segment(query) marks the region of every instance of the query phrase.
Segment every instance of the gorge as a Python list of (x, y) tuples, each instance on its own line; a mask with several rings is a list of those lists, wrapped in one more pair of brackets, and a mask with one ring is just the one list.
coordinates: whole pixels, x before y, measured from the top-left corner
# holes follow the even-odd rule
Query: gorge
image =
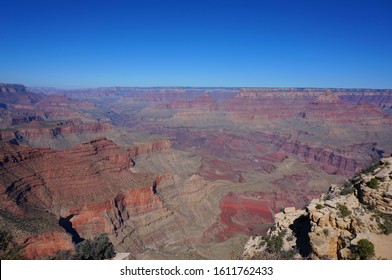
[[(302, 208), (327, 190), (331, 184), (342, 184), (349, 178), (392, 152), (392, 90), (296, 88), (125, 88), (119, 87), (71, 90), (60, 90), (52, 88), (30, 88), (14, 84), (0, 84), (0, 226), (9, 230), (19, 244), (24, 244), (24, 256), (30, 259), (47, 258), (62, 250), (73, 250), (76, 235), (82, 239), (91, 239), (102, 233), (107, 233), (117, 252), (130, 252), (130, 258), (143, 259), (227, 259), (241, 251), (251, 235), (263, 235), (274, 222), (274, 215), (287, 207)], [(64, 227), (64, 220), (75, 233), (71, 234)]]

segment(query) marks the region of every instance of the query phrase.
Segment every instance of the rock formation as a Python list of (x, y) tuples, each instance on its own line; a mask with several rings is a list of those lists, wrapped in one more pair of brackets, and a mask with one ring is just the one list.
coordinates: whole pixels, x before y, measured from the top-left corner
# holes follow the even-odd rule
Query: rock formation
[[(10, 223), (16, 219), (42, 218), (40, 224), (53, 224), (62, 217), (73, 216), (70, 220), (75, 230), (84, 238), (89, 238), (103, 232), (111, 234), (116, 232), (122, 225), (124, 219), (147, 212), (162, 208), (159, 198), (153, 194), (152, 187), (154, 183), (155, 177), (147, 174), (134, 174), (129, 169), (131, 165), (131, 157), (129, 153), (123, 150), (107, 139), (101, 138), (84, 143), (70, 150), (35, 149), (7, 144), (2, 144), (2, 152), (0, 156), (2, 205), (1, 207), (3, 222)], [(61, 235), (56, 234), (56, 242), (47, 242), (51, 249), (45, 249), (40, 240), (45, 237), (28, 238), (28, 243), (40, 243), (41, 252), (54, 252), (53, 246), (58, 243), (61, 248)], [(33, 256), (31, 252), (26, 250), (26, 255)], [(49, 212), (52, 216), (42, 215)], [(18, 224), (14, 223), (14, 227), (19, 228)], [(29, 235), (25, 231), (25, 237)], [(44, 216), (48, 216), (46, 221)]]
[(281, 245), (279, 251), (288, 252), (293, 250), (305, 257), (316, 259), (351, 259), (356, 258), (355, 249), (360, 239), (366, 239), (374, 242), (376, 257), (391, 259), (392, 229), (392, 157), (381, 159), (377, 167), (364, 171), (342, 186), (331, 185), (329, 191), (317, 199), (313, 199), (304, 210), (296, 210), (295, 207), (285, 208), (283, 212), (277, 213), (274, 218), (274, 224), (265, 237), (259, 236), (252, 237), (245, 246), (244, 257), (249, 259), (262, 257), (268, 246), (266, 241), (277, 237), (281, 238)]

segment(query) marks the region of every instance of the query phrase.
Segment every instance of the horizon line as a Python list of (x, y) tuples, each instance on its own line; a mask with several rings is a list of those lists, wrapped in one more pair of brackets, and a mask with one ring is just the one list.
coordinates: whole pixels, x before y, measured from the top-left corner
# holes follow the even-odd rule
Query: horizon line
[(123, 86), (125, 85), (117, 86), (99, 86), (93, 87), (89, 86), (83, 87), (67, 87), (45, 86), (30, 86), (18, 83), (7, 83), (10, 84), (16, 84), (25, 86), (27, 88), (35, 89), (39, 88), (43, 88), (61, 90), (67, 90), (106, 89), (116, 88), (119, 89), (181, 89), (243, 89), (321, 89), (344, 90), (392, 90), (392, 88), (372, 87), (333, 87), (311, 86), (183, 86), (179, 85), (163, 86), (156, 85), (146, 86)]
[(68, 87), (58, 86), (30, 86), (22, 83), (8, 82), (0, 82), (0, 85), (15, 85), (24, 86), (25, 88), (36, 89), (42, 88), (42, 89), (67, 90), (106, 89), (116, 88), (119, 89), (180, 89), (178, 88), (187, 89), (320, 89), (343, 90), (392, 90), (392, 88), (364, 87), (339, 87), (305, 86), (187, 86), (179, 85), (161, 86), (157, 85), (141, 86), (126, 86), (122, 85), (102, 86), (96, 86), (76, 87), (72, 86)]

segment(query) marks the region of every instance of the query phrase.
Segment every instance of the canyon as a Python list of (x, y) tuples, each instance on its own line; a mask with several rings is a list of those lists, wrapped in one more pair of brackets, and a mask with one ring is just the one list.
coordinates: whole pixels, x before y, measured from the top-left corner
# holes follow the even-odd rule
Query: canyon
[(325, 192), (331, 184), (339, 184), (392, 152), (392, 90), (355, 89), (283, 88), (132, 88), (120, 87), (68, 90), (49, 88), (30, 88), (14, 84), (0, 84), (0, 226), (10, 231), (18, 243), (23, 245), (25, 257), (31, 259), (46, 258), (64, 250), (73, 250), (75, 243), (107, 233), (117, 252), (130, 253), (128, 258), (143, 259), (234, 259), (252, 235), (264, 235), (274, 222), (275, 214), (287, 207), (302, 208)]

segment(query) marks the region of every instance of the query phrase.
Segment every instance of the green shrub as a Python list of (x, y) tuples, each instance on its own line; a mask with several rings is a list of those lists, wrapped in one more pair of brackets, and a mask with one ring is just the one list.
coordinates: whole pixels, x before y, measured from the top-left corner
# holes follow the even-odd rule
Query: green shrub
[(275, 254), (279, 252), (282, 249), (283, 245), (283, 237), (284, 237), (286, 233), (285, 231), (281, 231), (278, 235), (270, 237), (266, 237), (266, 247), (269, 253), (273, 253)]
[(385, 235), (388, 235), (392, 233), (392, 221), (389, 219), (384, 219), (384, 223), (380, 226), (382, 230)]
[(299, 253), (297, 249), (291, 249), (287, 251), (280, 251), (276, 253), (271, 253), (267, 251), (260, 251), (255, 253), (250, 259), (255, 260), (291, 260), (298, 255), (299, 255)]
[(352, 212), (348, 209), (346, 205), (339, 204), (338, 207), (338, 208), (340, 212), (341, 217), (345, 217), (351, 215)]
[(113, 245), (106, 234), (101, 234), (92, 240), (85, 240), (79, 243), (75, 247), (75, 255), (76, 259), (89, 260), (101, 260), (113, 258), (115, 254), (114, 246)]
[(358, 218), (356, 218), (357, 225), (359, 226), (363, 226), (364, 225), (362, 221)]
[(58, 251), (54, 256), (49, 257), (49, 260), (71, 260), (75, 259), (75, 257), (70, 250), (60, 250), (62, 251)]
[(377, 209), (374, 212), (375, 219), (379, 226), (382, 231), (382, 233), (388, 235), (392, 233), (392, 214), (387, 214), (382, 212)]
[(290, 249), (292, 250), (285, 251), (281, 251), (281, 252), (277, 254), (276, 259), (279, 260), (293, 260), (295, 255), (299, 254), (298, 250), (294, 249)]
[(373, 205), (368, 205), (367, 208), (369, 211), (372, 211), (376, 209), (376, 206), (372, 204)]
[(354, 193), (355, 189), (351, 187), (347, 187), (349, 188), (343, 188), (340, 193), (340, 195), (347, 195), (353, 193)]
[(368, 167), (361, 172), (363, 173), (370, 173), (377, 169), (377, 168), (383, 164), (381, 163), (383, 162), (379, 161), (374, 164)]
[(362, 260), (370, 259), (370, 258), (374, 257), (375, 253), (374, 247), (373, 243), (368, 240), (364, 239), (362, 239), (358, 241), (358, 245), (357, 246), (354, 250), (354, 254), (360, 258)]
[(367, 181), (367, 186), (373, 189), (377, 189), (379, 187), (379, 183), (377, 179), (376, 178), (372, 178), (368, 183)]
[(321, 204), (317, 204), (316, 206), (316, 210), (317, 208), (319, 210), (324, 208), (325, 207)]

